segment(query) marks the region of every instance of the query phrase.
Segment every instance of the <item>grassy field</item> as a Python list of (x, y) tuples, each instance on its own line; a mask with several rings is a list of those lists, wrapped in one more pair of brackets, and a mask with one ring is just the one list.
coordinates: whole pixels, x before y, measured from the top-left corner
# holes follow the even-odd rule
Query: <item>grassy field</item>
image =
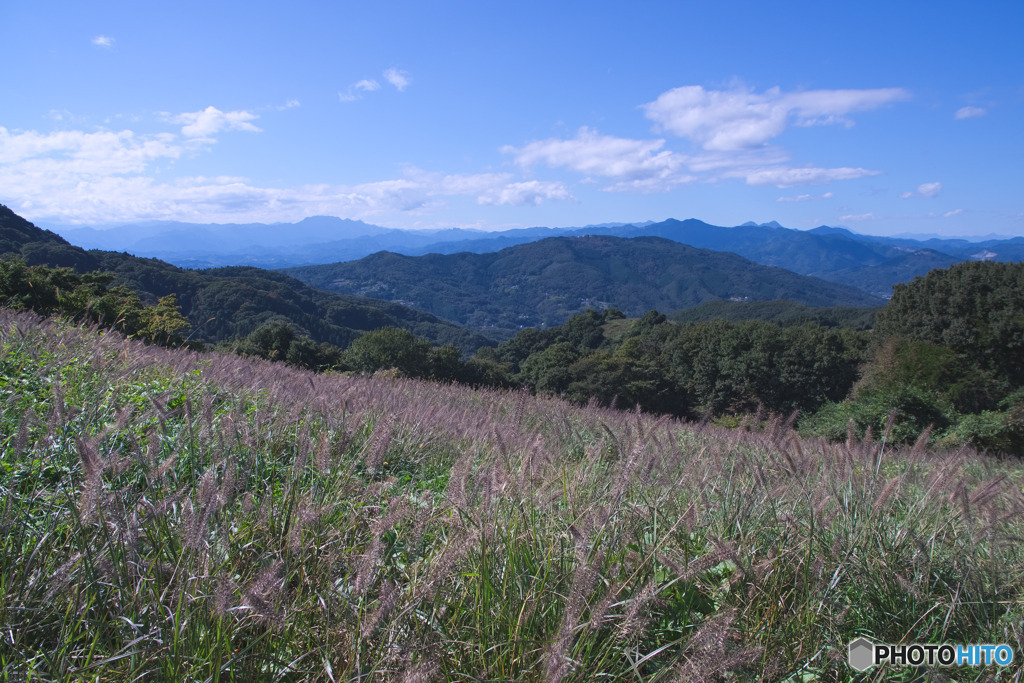
[[(380, 376), (316, 375), (261, 361), (162, 349), (24, 315), (0, 312), (0, 666), (4, 680), (390, 681), (1021, 680), (1024, 655), (1024, 464), (975, 453), (888, 448), (884, 436), (838, 444), (799, 439), (785, 419), (754, 420), (735, 430), (568, 404), (515, 392), (480, 391)], [(1007, 668), (875, 669), (857, 675), (846, 663), (846, 644), (860, 635), (881, 642), (1010, 643), (1017, 659)]]

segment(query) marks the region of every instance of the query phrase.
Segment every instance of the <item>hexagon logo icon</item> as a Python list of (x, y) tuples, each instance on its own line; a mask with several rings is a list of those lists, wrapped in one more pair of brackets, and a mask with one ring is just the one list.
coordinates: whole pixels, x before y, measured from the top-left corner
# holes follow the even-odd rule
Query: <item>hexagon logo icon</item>
[(874, 645), (863, 637), (849, 643), (848, 650), (848, 657), (849, 665), (857, 671), (864, 671), (874, 665)]

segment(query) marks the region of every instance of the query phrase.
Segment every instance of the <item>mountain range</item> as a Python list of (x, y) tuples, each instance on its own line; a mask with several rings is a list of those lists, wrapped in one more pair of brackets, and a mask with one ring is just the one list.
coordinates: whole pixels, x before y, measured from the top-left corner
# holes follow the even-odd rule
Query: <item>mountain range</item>
[(230, 267), (202, 270), (186, 270), (160, 260), (111, 251), (87, 250), (70, 244), (56, 233), (39, 228), (0, 204), (0, 256), (7, 254), (21, 257), (30, 265), (64, 266), (83, 272), (99, 270), (113, 272), (119, 282), (138, 292), (144, 301), (151, 303), (168, 294), (176, 294), (182, 312), (193, 325), (193, 339), (214, 342), (245, 336), (263, 324), (276, 321), (287, 322), (316, 341), (345, 346), (364, 332), (387, 326), (404, 328), (436, 344), (451, 343), (469, 352), (494, 340), (427, 313), (395, 303), (322, 291), (304, 284), (282, 273), (250, 267)]
[(712, 300), (757, 301), (784, 299), (810, 306), (879, 306), (884, 300), (853, 287), (800, 275), (781, 268), (761, 265), (733, 253), (697, 248), (659, 237), (624, 238), (602, 235), (552, 237), (483, 254), (466, 252), (412, 256), (383, 251), (356, 261), (286, 269), (282, 271), (318, 289), (394, 301), (476, 329), (506, 331), (555, 325), (589, 308), (619, 308), (628, 316), (638, 316), (649, 310), (672, 312)]
[(995, 238), (979, 241), (945, 238), (916, 239), (862, 235), (843, 228), (823, 226), (807, 231), (784, 228), (775, 222), (727, 227), (715, 226), (696, 219), (635, 223), (614, 223), (574, 228), (552, 228), (538, 227), (495, 232), (461, 229), (425, 231), (395, 230), (356, 221), (318, 215), (293, 224), (202, 225), (170, 222), (141, 223), (102, 230), (87, 228), (60, 228), (63, 235), (82, 247), (130, 252), (142, 256), (156, 257), (182, 267), (201, 268), (234, 265), (280, 268), (355, 260), (383, 250), (410, 256), (430, 254), (488, 253), (550, 237), (592, 235), (623, 237), (660, 237), (699, 248), (733, 252), (760, 264), (773, 266), (851, 286), (887, 299), (893, 285), (964, 260), (979, 259), (1014, 261), (1024, 259), (1024, 238)]

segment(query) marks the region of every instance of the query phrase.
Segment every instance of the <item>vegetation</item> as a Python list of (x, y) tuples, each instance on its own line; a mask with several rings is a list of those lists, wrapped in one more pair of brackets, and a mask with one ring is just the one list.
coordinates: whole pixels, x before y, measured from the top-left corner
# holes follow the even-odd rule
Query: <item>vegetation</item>
[(870, 358), (862, 370), (862, 377), (847, 400), (831, 406), (807, 422), (808, 430), (838, 438), (850, 423), (861, 435), (871, 428), (877, 432), (887, 421), (895, 425), (895, 434), (907, 440), (925, 428), (931, 429), (936, 440), (951, 445), (965, 442), (1009, 453), (1024, 454), (1024, 263), (966, 262), (896, 287), (890, 304), (880, 312), (874, 335), (878, 338)]
[[(552, 399), (396, 378), (315, 374), (260, 360), (166, 349), (23, 314), (0, 312), (0, 493), (0, 624), (0, 670), (11, 680), (545, 680), (920, 680), (928, 671), (889, 667), (855, 675), (846, 665), (846, 643), (861, 636), (887, 642), (1008, 642), (1019, 654), (1024, 646), (1022, 463), (966, 451), (928, 451), (923, 444), (897, 449), (884, 439), (837, 443), (799, 437), (785, 420), (771, 419), (754, 431), (718, 429), (630, 412), (575, 407)], [(942, 671), (951, 681), (989, 680), (993, 669), (962, 667)], [(1005, 677), (1021, 676), (1019, 656)]]
[[(744, 414), (797, 413), (802, 432), (842, 441), (851, 427), (860, 438), (885, 430), (891, 439), (908, 443), (926, 429), (933, 441), (951, 447), (966, 443), (1007, 453), (1024, 452), (1024, 264), (967, 262), (897, 287), (889, 305), (880, 310), (874, 332), (863, 332), (877, 312), (858, 308), (813, 309), (793, 302), (712, 302), (674, 317), (697, 322), (672, 323), (654, 310), (632, 321), (615, 308), (577, 314), (560, 327), (525, 329), (495, 349), (483, 348), (466, 362), (457, 344), (435, 346), (373, 307), (333, 302), (325, 309), (286, 276), (250, 268), (232, 268), (198, 274), (124, 255), (96, 252), (89, 256), (112, 268), (114, 274), (30, 265), (16, 259), (0, 263), (0, 298), (9, 305), (104, 325), (148, 341), (173, 345), (201, 340), (204, 328), (216, 338), (234, 330), (220, 348), (305, 369), (370, 372), (387, 369), (399, 376), (494, 387), (524, 387), (586, 405), (631, 407), (691, 419), (706, 418), (737, 426)], [(11, 245), (22, 239), (22, 254), (34, 246), (74, 249), (25, 222), (11, 220), (0, 235)], [(189, 332), (190, 316), (229, 310), (226, 322), (214, 315)], [(142, 297), (180, 287), (190, 311), (173, 290), (148, 305)], [(439, 329), (430, 315), (416, 314), (429, 329)], [(750, 321), (706, 320), (715, 315)], [(374, 330), (367, 335), (340, 323)], [(577, 253), (565, 257), (566, 264), (579, 261)], [(474, 337), (459, 331), (462, 342)]]
[(123, 285), (112, 286), (113, 274), (94, 272), (81, 275), (70, 268), (48, 268), (44, 266), (28, 266), (22, 259), (0, 259), (0, 304), (10, 308), (30, 310), (43, 315), (61, 315), (72, 320), (95, 323), (150, 342), (176, 347), (185, 343), (183, 335), (190, 327), (190, 323), (181, 315), (175, 295), (171, 294), (161, 298), (154, 307), (145, 305), (136, 293)]
[(878, 306), (884, 301), (857, 289), (754, 263), (734, 254), (700, 249), (657, 237), (622, 238), (603, 236), (549, 238), (488, 253), (430, 254), (414, 258), (384, 251), (353, 262), (285, 269), (287, 273), (315, 287), (348, 294), (379, 298), (403, 303), (469, 327), (513, 334), (524, 327), (544, 327), (563, 324), (568, 318), (592, 308), (617, 307), (629, 316), (639, 316), (649, 310), (672, 311), (719, 299), (769, 300), (788, 299), (810, 306)]
[(1024, 453), (1024, 263), (967, 262), (897, 287), (891, 302), (878, 312), (878, 323), (870, 333), (836, 325), (860, 325), (871, 311), (832, 309), (816, 311), (785, 302), (707, 304), (691, 315), (698, 320), (717, 310), (738, 318), (745, 311), (770, 320), (671, 322), (654, 310), (635, 320), (627, 320), (615, 309), (578, 315), (559, 328), (524, 330), (493, 350), (482, 349), (476, 357), (493, 364), (492, 376), (504, 372), (505, 382), (586, 404), (630, 406), (692, 419), (713, 418), (736, 426), (744, 414), (799, 412), (799, 428), (806, 433), (844, 441), (850, 428), (861, 438), (886, 431), (888, 438), (911, 443), (925, 430), (934, 442), (950, 447), (968, 443), (1006, 453)]
[(388, 326), (403, 328), (438, 345), (453, 344), (466, 352), (491, 343), (490, 339), (433, 316), (398, 304), (317, 290), (283, 274), (254, 268), (234, 267), (201, 271), (181, 269), (159, 260), (140, 258), (122, 253), (95, 250), (87, 252), (71, 245), (55, 234), (38, 228), (0, 204), (0, 253), (23, 259), (29, 266), (70, 267), (80, 274), (99, 272), (113, 274), (113, 283), (122, 284), (135, 293), (143, 303), (153, 306), (162, 298), (174, 295), (182, 313), (192, 326), (191, 339), (208, 343), (226, 342), (243, 338), (266, 324), (283, 323), (291, 326), (298, 337), (308, 337), (313, 346), (325, 343), (343, 348), (366, 331)]
[(809, 323), (792, 328), (762, 321), (735, 323), (720, 321), (682, 325), (669, 322), (665, 316), (652, 311), (635, 321), (625, 321), (617, 310), (576, 315), (564, 326), (543, 331), (525, 330), (493, 351), (483, 350), (478, 354), (504, 363), (509, 373), (535, 391), (554, 393), (582, 404), (594, 399), (599, 405), (640, 406), (645, 410), (692, 418), (767, 411), (784, 414), (816, 411), (829, 401), (842, 400), (854, 384), (868, 344), (868, 335), (848, 329), (832, 329)]
[(762, 320), (776, 323), (782, 326), (796, 326), (811, 323), (827, 327), (841, 327), (865, 331), (874, 328), (877, 313), (884, 307), (811, 307), (784, 300), (739, 302), (727, 300), (715, 300), (673, 313), (670, 317), (674, 322), (685, 323), (708, 322), (716, 320), (724, 320), (730, 322), (741, 322), (749, 320)]

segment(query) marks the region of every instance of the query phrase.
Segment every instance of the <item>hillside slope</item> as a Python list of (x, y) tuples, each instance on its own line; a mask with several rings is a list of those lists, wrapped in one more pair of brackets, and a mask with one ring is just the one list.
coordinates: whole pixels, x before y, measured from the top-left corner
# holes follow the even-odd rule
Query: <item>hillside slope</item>
[(452, 343), (469, 352), (492, 341), (430, 314), (394, 303), (321, 291), (281, 273), (246, 267), (234, 267), (203, 271), (185, 270), (156, 259), (145, 259), (122, 253), (96, 250), (86, 251), (71, 245), (54, 233), (38, 228), (0, 204), (0, 253), (21, 256), (31, 265), (68, 266), (82, 272), (101, 270), (113, 272), (122, 283), (139, 292), (150, 304), (167, 294), (176, 293), (183, 314), (189, 319), (194, 329), (193, 338), (211, 342), (247, 335), (262, 324), (273, 321), (289, 322), (316, 341), (345, 346), (363, 332), (387, 326), (402, 327), (437, 344)]
[[(888, 641), (1019, 642), (1024, 609), (1021, 536), (1021, 460), (847, 439), (837, 444), (800, 438), (782, 419), (731, 431), (631, 412), (575, 407), (547, 398), (392, 378), (310, 373), (249, 358), (168, 350), (0, 309), (0, 427), (4, 455), (0, 472), (0, 603), (4, 607), (3, 674), (11, 680), (177, 681), (206, 679), (336, 681), (559, 680), (624, 680), (648, 683), (670, 680), (852, 680), (846, 644), (868, 632)], [(945, 668), (951, 681), (977, 681), (990, 671), (967, 666)], [(1022, 671), (1017, 659), (1002, 670), (1010, 681)]]

